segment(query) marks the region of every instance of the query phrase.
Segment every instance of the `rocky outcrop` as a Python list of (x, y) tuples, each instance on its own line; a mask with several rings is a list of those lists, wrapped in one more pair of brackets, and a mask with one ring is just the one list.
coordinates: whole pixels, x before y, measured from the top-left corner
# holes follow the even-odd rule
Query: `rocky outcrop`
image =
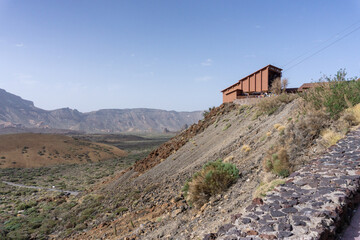
[(360, 201), (359, 195), (360, 191), (360, 129), (352, 132), (344, 139), (334, 146), (329, 149), (328, 153), (317, 159), (315, 159), (307, 165), (291, 175), (285, 184), (279, 186), (273, 191), (268, 193), (264, 200), (260, 199), (254, 199), (252, 203), (242, 213), (234, 214), (231, 223), (221, 226), (217, 233), (207, 234), (203, 239), (222, 239), (220, 240), (240, 239), (335, 239), (340, 232), (345, 223), (348, 222), (355, 207)]
[(25, 130), (30, 128), (47, 129), (63, 129), (93, 133), (109, 133), (132, 132), (162, 132), (166, 129), (169, 131), (180, 131), (184, 126), (188, 126), (196, 122), (202, 118), (202, 111), (186, 112), (167, 111), (163, 110), (141, 108), (135, 109), (106, 109), (85, 113), (81, 113), (75, 109), (65, 108), (49, 111), (38, 108), (34, 106), (33, 102), (25, 100), (13, 94), (9, 93), (0, 88), (0, 128), (20, 128)]

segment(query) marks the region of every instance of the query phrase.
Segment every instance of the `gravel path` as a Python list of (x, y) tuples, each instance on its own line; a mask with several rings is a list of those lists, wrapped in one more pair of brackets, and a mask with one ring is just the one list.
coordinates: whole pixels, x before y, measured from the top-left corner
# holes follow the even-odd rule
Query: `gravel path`
[[(206, 235), (203, 239), (220, 239), (224, 240), (247, 239), (335, 239), (348, 220), (354, 208), (359, 201), (360, 183), (360, 128), (348, 134), (346, 138), (339, 141), (337, 145), (330, 148), (328, 152), (319, 158), (312, 161), (304, 167), (291, 175), (286, 183), (269, 192), (264, 200), (256, 199), (241, 213), (233, 215), (231, 224), (222, 225), (218, 232)], [(355, 219), (353, 222), (359, 230), (359, 221)]]
[(52, 188), (48, 188), (35, 186), (31, 186), (20, 184), (4, 181), (2, 182), (11, 186), (27, 188), (34, 189), (39, 189), (49, 191), (57, 192), (61, 192), (67, 194), (73, 195), (75, 196), (79, 194), (81, 192), (75, 191), (66, 191), (58, 189)]

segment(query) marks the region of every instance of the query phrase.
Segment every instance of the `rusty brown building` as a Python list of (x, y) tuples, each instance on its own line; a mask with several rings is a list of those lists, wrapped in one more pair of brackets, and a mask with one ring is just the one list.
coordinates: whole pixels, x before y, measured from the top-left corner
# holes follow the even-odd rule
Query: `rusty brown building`
[(276, 78), (281, 77), (282, 73), (281, 74), (282, 69), (269, 64), (268, 66), (264, 67), (249, 75), (241, 79), (236, 83), (221, 91), (223, 94), (223, 103), (230, 102), (234, 101), (235, 99), (248, 98), (246, 97), (257, 96), (269, 92), (271, 84)]

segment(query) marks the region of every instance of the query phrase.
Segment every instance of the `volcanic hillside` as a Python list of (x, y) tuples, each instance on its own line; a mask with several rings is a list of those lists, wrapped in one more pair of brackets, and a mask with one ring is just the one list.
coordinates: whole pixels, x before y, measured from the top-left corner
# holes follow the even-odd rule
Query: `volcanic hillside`
[(69, 164), (77, 163), (96, 162), (103, 160), (117, 158), (124, 156), (126, 156), (126, 152), (110, 145), (95, 143), (63, 135), (45, 134), (36, 134), (28, 133), (26, 134), (20, 134), (0, 135), (0, 168), (17, 167), (36, 167), (47, 166), (64, 163)]
[[(96, 239), (104, 235), (108, 239), (116, 239), (120, 236), (126, 236), (132, 239), (153, 239), (173, 236), (176, 239), (196, 239), (204, 234), (214, 230), (221, 224), (230, 220), (232, 214), (252, 200), (253, 193), (261, 181), (262, 161), (268, 149), (279, 141), (280, 131), (273, 128), (275, 124), (286, 125), (298, 108), (298, 101), (294, 101), (288, 104), (283, 104), (270, 116), (265, 115), (257, 116), (256, 106), (242, 106), (231, 104), (226, 104), (214, 109), (201, 121), (163, 145), (149, 155), (146, 159), (139, 161), (129, 170), (95, 190), (92, 194), (105, 196), (103, 204), (117, 211), (118, 208), (125, 209), (114, 221), (101, 224), (84, 233), (70, 237), (70, 239)], [(189, 207), (182, 194), (181, 190), (187, 180), (207, 162), (220, 159), (236, 164), (240, 171), (241, 178), (225, 193), (210, 199), (209, 203), (204, 205), (200, 210)], [(305, 154), (301, 159), (305, 160), (309, 157)], [(116, 235), (113, 227), (116, 226)]]
[[(256, 197), (261, 197), (277, 184), (285, 183), (283, 177), (307, 163), (310, 159), (324, 151), (338, 140), (355, 125), (360, 122), (360, 104), (348, 109), (335, 120), (323, 108), (317, 109), (297, 95), (282, 95), (262, 100), (256, 105), (243, 105), (225, 104), (211, 110), (203, 120), (184, 131), (152, 152), (148, 157), (135, 163), (133, 167), (111, 179), (98, 185), (88, 195), (96, 197), (102, 196), (102, 203), (108, 213), (116, 214), (99, 224), (87, 223), (87, 230), (81, 233), (70, 235), (68, 239), (118, 239), (123, 236), (127, 239), (202, 239), (207, 233), (217, 232), (220, 226), (231, 221), (239, 213)], [(193, 206), (187, 201), (182, 191), (187, 181), (207, 163), (218, 160), (234, 164), (239, 170), (239, 178), (235, 184), (221, 194), (211, 196), (203, 206)], [(98, 212), (95, 219), (104, 219), (104, 212)]]

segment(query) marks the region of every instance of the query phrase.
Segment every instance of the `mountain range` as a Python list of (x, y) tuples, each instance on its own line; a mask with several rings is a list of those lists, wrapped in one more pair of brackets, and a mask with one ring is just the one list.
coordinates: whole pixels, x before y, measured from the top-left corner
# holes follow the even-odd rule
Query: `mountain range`
[(150, 132), (178, 131), (202, 119), (202, 111), (184, 112), (170, 111), (155, 109), (140, 108), (132, 109), (105, 109), (84, 113), (80, 112), (76, 109), (64, 108), (49, 111), (36, 107), (32, 101), (23, 99), (0, 88), (0, 129), (4, 132), (11, 130), (12, 131), (22, 132), (31, 129), (36, 132), (67, 131), (71, 131), (91, 133), (113, 133), (136, 132)]

